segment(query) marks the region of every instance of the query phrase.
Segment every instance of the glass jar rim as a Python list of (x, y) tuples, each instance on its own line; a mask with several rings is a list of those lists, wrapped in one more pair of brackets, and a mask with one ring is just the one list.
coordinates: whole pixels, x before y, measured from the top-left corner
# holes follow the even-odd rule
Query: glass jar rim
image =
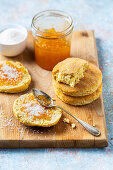
[[(73, 21), (72, 17), (65, 12), (60, 10), (44, 10), (46, 11), (42, 11), (34, 15), (34, 18), (33, 16), (31, 27), (33, 27), (35, 31), (37, 31), (37, 29), (40, 34), (36, 34), (36, 35), (42, 37), (43, 38), (47, 37), (46, 38), (58, 39), (63, 37), (69, 34), (73, 29)], [(56, 34), (54, 33), (48, 33), (48, 35), (51, 35), (49, 36), (44, 36), (40, 33), (47, 33), (44, 31), (42, 31), (35, 26), (34, 21), (38, 18), (39, 18), (45, 15), (45, 17), (47, 12), (48, 14), (48, 12), (52, 14), (56, 14), (58, 16), (62, 16), (67, 17), (70, 21), (70, 23), (68, 27), (62, 31), (60, 31), (60, 33), (64, 33), (65, 34), (59, 37), (60, 38), (56, 38), (50, 37), (50, 36)]]

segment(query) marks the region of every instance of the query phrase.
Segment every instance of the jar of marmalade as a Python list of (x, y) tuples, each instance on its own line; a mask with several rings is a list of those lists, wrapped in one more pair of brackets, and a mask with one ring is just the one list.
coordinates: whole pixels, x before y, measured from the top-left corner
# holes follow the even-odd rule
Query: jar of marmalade
[(69, 57), (70, 57), (71, 41), (72, 34), (73, 28), (73, 23), (72, 18), (65, 13), (61, 11), (53, 10), (49, 10), (38, 13), (34, 16), (32, 20), (32, 33), (34, 41), (34, 47), (36, 63), (41, 67), (47, 70), (52, 70), (55, 65), (59, 62)]

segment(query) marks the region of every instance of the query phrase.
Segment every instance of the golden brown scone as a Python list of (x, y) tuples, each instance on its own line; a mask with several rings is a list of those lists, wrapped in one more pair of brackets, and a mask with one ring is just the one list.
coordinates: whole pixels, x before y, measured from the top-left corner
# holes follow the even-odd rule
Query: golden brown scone
[(46, 108), (39, 104), (39, 103), (35, 98), (32, 93), (28, 93), (30, 94), (25, 94), (20, 96), (20, 97), (16, 99), (13, 106), (13, 110), (14, 114), (19, 121), (24, 124), (28, 126), (36, 126), (49, 127), (57, 124), (60, 119), (62, 114), (62, 110), (58, 108), (54, 107), (55, 108)]
[(99, 87), (102, 82), (102, 74), (99, 68), (94, 65), (90, 63), (89, 64), (89, 68), (84, 72), (84, 76), (80, 81), (79, 83), (74, 86), (76, 87), (70, 87), (70, 86), (63, 83), (61, 83), (57, 82), (54, 78), (53, 81), (53, 83), (54, 87), (61, 91), (63, 93), (70, 96), (83, 96), (88, 95), (92, 93), (97, 90), (98, 86)]
[(28, 87), (31, 81), (31, 77), (28, 72), (28, 71), (20, 62), (6, 61), (0, 61), (0, 92), (15, 93), (25, 91)]
[(80, 96), (76, 97), (72, 96), (68, 96), (61, 92), (59, 89), (55, 88), (53, 89), (55, 89), (55, 93), (58, 98), (59, 98), (64, 102), (68, 104), (77, 106), (78, 105), (84, 105), (88, 104), (92, 102), (98, 98), (99, 98), (100, 95), (102, 91), (102, 82), (101, 84), (96, 91), (89, 95), (85, 96)]
[(53, 77), (56, 81), (61, 82), (65, 84), (67, 84), (72, 87), (74, 87), (80, 80), (80, 79), (84, 77), (84, 72), (88, 67), (88, 62), (85, 60), (78, 58), (68, 58), (64, 60), (63, 61), (58, 63), (53, 69), (52, 74)]

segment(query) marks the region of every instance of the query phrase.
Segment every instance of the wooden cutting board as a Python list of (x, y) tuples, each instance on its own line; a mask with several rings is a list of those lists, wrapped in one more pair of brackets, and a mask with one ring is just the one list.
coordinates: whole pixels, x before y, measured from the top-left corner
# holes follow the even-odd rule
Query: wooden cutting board
[[(101, 136), (95, 137), (89, 133), (75, 120), (66, 114), (64, 113), (61, 119), (57, 125), (49, 128), (33, 127), (27, 127), (18, 122), (14, 116), (12, 109), (14, 100), (21, 95), (30, 92), (33, 87), (38, 88), (48, 93), (51, 97), (55, 97), (54, 90), (53, 91), (51, 72), (45, 70), (41, 68), (35, 63), (33, 49), (33, 43), (32, 39), (31, 32), (29, 32), (27, 47), (24, 53), (14, 58), (9, 58), (0, 56), (0, 60), (6, 60), (19, 61), (27, 67), (32, 78), (32, 81), (29, 89), (22, 93), (14, 94), (10, 94), (0, 93), (0, 147), (2, 148), (35, 147), (104, 147), (108, 145), (107, 135), (106, 130), (106, 125), (104, 111), (102, 96), (97, 100), (92, 103), (85, 106), (74, 107), (66, 104), (62, 102), (56, 97), (56, 103), (66, 109), (79, 118), (83, 120), (92, 125), (93, 125), (101, 131)], [(72, 45), (71, 56), (75, 57), (79, 57), (87, 60), (97, 65), (98, 65), (98, 58), (95, 39), (93, 31), (77, 31), (73, 33), (72, 41)], [(70, 125), (63, 122), (63, 117), (69, 118), (71, 122), (76, 124), (76, 129), (72, 129)]]

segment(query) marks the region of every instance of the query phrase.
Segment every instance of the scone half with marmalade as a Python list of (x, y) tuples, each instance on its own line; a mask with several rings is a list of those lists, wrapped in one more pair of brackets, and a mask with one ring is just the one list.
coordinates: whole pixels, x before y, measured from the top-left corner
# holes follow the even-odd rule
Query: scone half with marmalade
[(75, 87), (70, 87), (69, 85), (59, 82), (53, 77), (53, 84), (55, 88), (56, 88), (66, 95), (73, 96), (84, 96), (89, 95), (96, 91), (101, 84), (102, 82), (102, 74), (99, 68), (96, 66), (90, 63), (89, 64), (88, 68), (84, 73), (84, 77), (80, 80), (78, 84), (75, 85)]
[(84, 76), (84, 72), (88, 67), (88, 62), (85, 60), (78, 58), (68, 58), (59, 63), (53, 68), (52, 75), (54, 79), (58, 82), (61, 82), (70, 86), (70, 87), (74, 87), (78, 82), (79, 84), (80, 78), (81, 80)]
[(62, 100), (64, 102), (71, 105), (77, 106), (81, 105), (85, 105), (91, 103), (95, 100), (98, 99), (102, 91), (102, 82), (101, 84), (96, 91), (89, 95), (84, 96), (80, 96), (74, 97), (76, 96), (70, 96), (66, 95), (59, 90), (60, 89), (54, 88), (56, 96)]
[(0, 92), (14, 93), (21, 92), (27, 89), (30, 84), (31, 80), (31, 76), (29, 75), (28, 71), (20, 62), (6, 61), (0, 61)]
[(62, 110), (58, 108), (54, 107), (50, 108), (46, 108), (41, 105), (40, 104), (35, 98), (33, 94), (32, 93), (22, 95), (18, 98), (15, 101), (13, 106), (13, 110), (14, 114), (19, 121), (24, 124), (28, 126), (36, 126), (49, 127), (57, 124), (60, 119), (62, 115)]

